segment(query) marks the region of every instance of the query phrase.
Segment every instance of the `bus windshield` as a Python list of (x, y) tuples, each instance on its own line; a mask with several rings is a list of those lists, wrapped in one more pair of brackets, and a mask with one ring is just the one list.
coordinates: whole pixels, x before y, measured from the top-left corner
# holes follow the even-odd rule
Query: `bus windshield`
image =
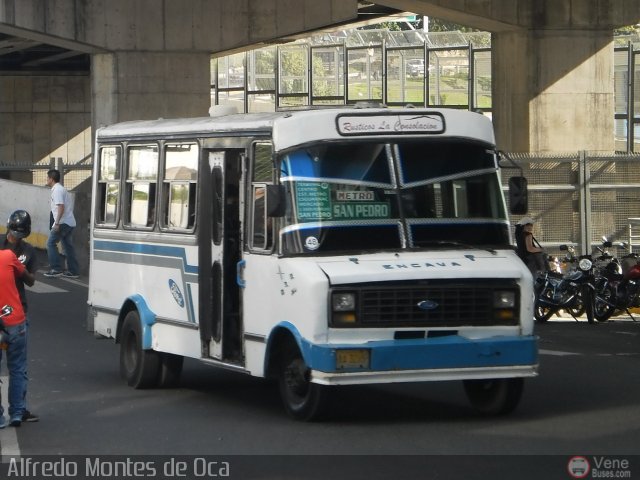
[(443, 246), (449, 248), (454, 244), (472, 245), (484, 248), (505, 247), (509, 245), (508, 223), (498, 177), (495, 153), (484, 144), (449, 139), (442, 141), (403, 141), (395, 143), (328, 143), (292, 151), (280, 156), (280, 182), (286, 187), (290, 203), (281, 234), (283, 254), (323, 252), (367, 251), (373, 249), (419, 248)]

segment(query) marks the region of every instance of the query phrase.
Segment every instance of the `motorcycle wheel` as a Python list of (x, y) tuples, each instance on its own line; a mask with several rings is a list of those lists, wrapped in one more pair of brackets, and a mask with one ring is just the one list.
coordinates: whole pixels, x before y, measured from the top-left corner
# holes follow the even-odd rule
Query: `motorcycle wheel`
[(616, 309), (612, 304), (615, 304), (615, 293), (610, 286), (606, 286), (601, 290), (596, 293), (594, 309), (594, 315), (596, 320), (600, 322), (605, 322), (612, 316)]
[(534, 305), (534, 317), (538, 322), (543, 323), (547, 321), (556, 311), (548, 306), (542, 305), (537, 299)]
[(569, 307), (566, 309), (567, 313), (568, 313), (575, 318), (580, 317), (585, 314), (585, 307), (582, 301), (582, 297), (580, 297), (576, 299), (576, 305), (573, 307)]

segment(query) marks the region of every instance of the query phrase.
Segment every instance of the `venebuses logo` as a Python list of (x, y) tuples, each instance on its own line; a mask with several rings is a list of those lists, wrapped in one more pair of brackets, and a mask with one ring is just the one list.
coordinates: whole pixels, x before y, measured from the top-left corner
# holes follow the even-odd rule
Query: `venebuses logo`
[(589, 475), (592, 478), (605, 478), (628, 479), (632, 478), (631, 469), (631, 461), (627, 458), (603, 456), (592, 456), (590, 461), (583, 456), (574, 456), (569, 461), (567, 465), (568, 472), (572, 478), (580, 479), (585, 478)]
[(589, 462), (586, 457), (580, 456), (573, 456), (569, 461), (567, 467), (568, 471), (572, 478), (583, 479), (581, 478), (586, 478), (590, 470), (590, 466)]

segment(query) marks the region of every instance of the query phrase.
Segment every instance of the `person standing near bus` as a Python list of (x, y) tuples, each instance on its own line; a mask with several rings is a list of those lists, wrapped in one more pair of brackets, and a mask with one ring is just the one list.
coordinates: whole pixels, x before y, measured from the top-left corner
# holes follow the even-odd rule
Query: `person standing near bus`
[[(16, 283), (16, 278), (20, 278), (28, 285), (33, 283), (33, 277), (12, 251), (8, 249), (0, 251), (0, 306), (7, 306), (11, 308), (10, 312), (2, 318), (2, 340), (0, 344), (0, 352), (5, 351), (9, 378), (8, 396), (9, 400), (9, 424), (15, 427), (20, 427), (26, 412), (25, 399), (27, 377), (26, 373), (27, 353), (27, 325), (26, 318)], [(0, 428), (4, 428), (7, 424), (4, 414), (4, 408), (0, 403)]]
[[(47, 244), (47, 250), (50, 266), (50, 270), (43, 275), (47, 277), (54, 277), (79, 278), (79, 269), (73, 242), (72, 235), (76, 225), (76, 221), (73, 212), (73, 199), (65, 187), (60, 184), (60, 171), (52, 169), (47, 172), (47, 184), (51, 189), (51, 201), (50, 232)], [(61, 258), (57, 246), (61, 241), (66, 258), (67, 270), (63, 270)]]
[(518, 249), (518, 254), (527, 266), (535, 279), (539, 273), (549, 270), (545, 252), (533, 235), (533, 228), (534, 222), (533, 218), (526, 216), (521, 219), (516, 226), (516, 241)]
[[(15, 283), (18, 291), (25, 316), (27, 328), (27, 333), (29, 326), (28, 307), (25, 289), (25, 283), (29, 286), (33, 286), (35, 282), (35, 276), (38, 266), (34, 247), (23, 239), (31, 234), (31, 218), (28, 212), (24, 210), (16, 210), (10, 216), (7, 222), (7, 231), (5, 236), (0, 241), (0, 250), (12, 250), (20, 262), (25, 266), (27, 271), (24, 277), (16, 277)], [(39, 420), (39, 417), (26, 409), (26, 388), (28, 378), (25, 378), (24, 388), (25, 408), (22, 418), (22, 422), (35, 422)], [(25, 377), (28, 375), (25, 367)]]

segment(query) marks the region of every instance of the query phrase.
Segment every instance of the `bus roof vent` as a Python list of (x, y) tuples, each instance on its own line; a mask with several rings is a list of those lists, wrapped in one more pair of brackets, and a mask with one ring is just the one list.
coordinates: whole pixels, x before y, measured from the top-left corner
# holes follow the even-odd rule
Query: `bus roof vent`
[(215, 105), (210, 107), (209, 112), (209, 117), (219, 117), (228, 115), (237, 114), (238, 112), (237, 108), (232, 105)]

